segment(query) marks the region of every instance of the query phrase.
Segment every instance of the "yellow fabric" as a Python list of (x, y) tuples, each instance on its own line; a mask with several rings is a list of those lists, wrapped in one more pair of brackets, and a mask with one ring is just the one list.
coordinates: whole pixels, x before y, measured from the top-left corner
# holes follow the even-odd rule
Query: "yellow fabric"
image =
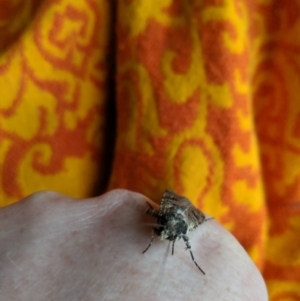
[(122, 0), (117, 2), (102, 0), (60, 0), (39, 2), (26, 0), (0, 1), (0, 205), (5, 206), (37, 190), (50, 189), (78, 198), (91, 196), (109, 189), (121, 187), (138, 191), (159, 202), (164, 189), (169, 188), (188, 197), (205, 212), (213, 216), (235, 235), (261, 270), (267, 282), (271, 300), (300, 300), (300, 197), (300, 58), (300, 0), (279, 1), (275, 0), (211, 0), (177, 1)]
[(106, 120), (104, 115), (108, 93), (106, 84), (109, 68), (107, 61), (111, 30), (111, 13), (107, 1), (76, 1), (76, 5), (69, 1), (46, 1), (38, 7), (35, 1), (20, 1), (0, 1), (1, 30), (0, 83), (1, 137), (0, 159), (1, 165), (0, 205), (4, 206), (38, 190), (52, 189), (76, 197), (83, 197), (91, 194), (97, 184), (101, 171), (100, 164), (103, 142), (103, 129)]

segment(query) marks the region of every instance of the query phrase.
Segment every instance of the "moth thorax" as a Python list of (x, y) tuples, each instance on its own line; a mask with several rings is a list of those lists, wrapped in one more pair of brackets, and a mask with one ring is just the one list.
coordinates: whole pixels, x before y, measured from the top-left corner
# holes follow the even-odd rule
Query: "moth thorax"
[(162, 225), (164, 227), (161, 227), (155, 231), (156, 235), (161, 236), (159, 237), (163, 240), (167, 239), (172, 241), (181, 236), (187, 234), (188, 230), (188, 226), (185, 220), (181, 214), (177, 214), (171, 213), (170, 214), (166, 214), (162, 216), (158, 219), (158, 223)]

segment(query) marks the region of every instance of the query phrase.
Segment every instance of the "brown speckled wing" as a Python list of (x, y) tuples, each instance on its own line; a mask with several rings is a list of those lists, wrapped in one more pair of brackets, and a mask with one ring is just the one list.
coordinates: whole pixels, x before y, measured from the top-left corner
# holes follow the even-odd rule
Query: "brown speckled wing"
[(205, 215), (199, 210), (192, 205), (192, 206), (187, 209), (186, 214), (188, 217), (188, 227), (189, 231), (194, 229), (199, 225), (204, 222), (205, 218)]
[(174, 213), (178, 212), (182, 213), (185, 217), (188, 224), (189, 231), (195, 228), (205, 220), (205, 216), (204, 215), (201, 211), (194, 207), (190, 200), (185, 197), (177, 195), (177, 194), (172, 191), (167, 189), (163, 194), (160, 206), (160, 211), (162, 215), (168, 213), (172, 212)]

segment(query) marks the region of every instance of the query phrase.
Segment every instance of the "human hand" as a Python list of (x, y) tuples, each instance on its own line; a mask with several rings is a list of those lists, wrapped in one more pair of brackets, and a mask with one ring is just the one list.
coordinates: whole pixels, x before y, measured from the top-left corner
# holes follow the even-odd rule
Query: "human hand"
[(204, 301), (225, 300), (233, 301), (238, 300), (264, 301), (268, 300), (266, 289), (262, 276), (244, 250), (232, 235), (214, 220), (203, 223), (189, 235), (194, 256), (199, 265), (207, 274), (203, 275), (194, 264), (182, 240), (175, 243), (175, 255), (171, 257), (170, 242), (155, 238), (151, 247), (145, 254), (141, 253), (147, 246), (151, 237), (151, 228), (141, 225), (147, 223), (155, 223), (155, 219), (143, 213), (147, 207), (146, 202), (152, 202), (140, 194), (124, 190), (114, 190), (101, 196), (83, 201), (75, 201), (65, 196), (51, 192), (41, 192), (33, 195), (12, 206), (0, 209), (0, 300), (22, 300), (26, 301), (61, 300), (83, 300), (87, 301), (96, 300), (200, 300)]

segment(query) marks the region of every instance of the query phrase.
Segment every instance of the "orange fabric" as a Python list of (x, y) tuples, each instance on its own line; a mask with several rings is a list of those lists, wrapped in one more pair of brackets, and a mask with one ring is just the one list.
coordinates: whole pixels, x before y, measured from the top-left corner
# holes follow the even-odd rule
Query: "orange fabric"
[(141, 192), (158, 202), (165, 188), (169, 188), (188, 197), (205, 212), (214, 216), (237, 237), (264, 274), (272, 301), (300, 299), (300, 102), (300, 0), (211, 0), (177, 1), (121, 0), (116, 4), (107, 0), (56, 0), (48, 1), (20, 0), (10, 1), (0, 0), (0, 205), (5, 206), (38, 190), (51, 189), (79, 198), (91, 196), (109, 189), (121, 187)]

